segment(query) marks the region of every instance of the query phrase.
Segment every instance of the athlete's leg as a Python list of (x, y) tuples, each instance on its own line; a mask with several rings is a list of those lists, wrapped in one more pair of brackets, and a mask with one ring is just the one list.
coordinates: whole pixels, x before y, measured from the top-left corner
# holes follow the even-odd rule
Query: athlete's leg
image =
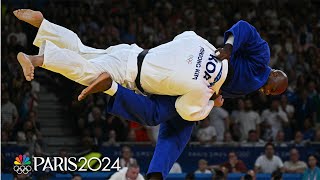
[(37, 28), (39, 28), (41, 24), (44, 19), (43, 14), (39, 11), (34, 11), (30, 9), (20, 9), (13, 11), (13, 13), (18, 19), (26, 22), (32, 25)]
[[(43, 45), (41, 48), (41, 55), (35, 56), (29, 56), (22, 53), (18, 53), (18, 60), (22, 67), (24, 72), (24, 74), (27, 80), (33, 80), (33, 71), (34, 67), (40, 66), (46, 69), (54, 72), (59, 73), (72, 80), (86, 86), (91, 84), (103, 71), (99, 66), (89, 61), (84, 60), (84, 58), (75, 52), (67, 49), (62, 49), (58, 47), (50, 41), (44, 41)], [(106, 54), (106, 60), (108, 57)]]
[(20, 52), (19, 54), (18, 52), (17, 58), (21, 66), (22, 66), (24, 75), (27, 81), (30, 81), (34, 79), (34, 68), (42, 65), (43, 63), (43, 55), (35, 56), (29, 56), (25, 54)]
[(172, 166), (181, 154), (190, 138), (194, 124), (194, 122), (183, 120), (176, 111), (175, 104), (176, 97), (155, 95), (149, 97), (137, 94), (136, 94), (131, 90), (124, 88), (119, 85), (116, 94), (110, 98), (107, 108), (107, 112), (138, 123), (151, 126), (161, 124), (160, 127), (158, 139), (154, 154), (148, 170), (149, 178), (158, 177), (160, 172), (161, 176), (166, 177)]
[(149, 166), (148, 173), (148, 177), (153, 174), (161, 173), (163, 178), (166, 178), (170, 170), (181, 154), (189, 141), (195, 123), (190, 121), (183, 120), (177, 113), (175, 117), (168, 121), (161, 123), (159, 133), (157, 144), (151, 161)]
[[(14, 11), (14, 15), (19, 19), (28, 23), (38, 28), (39, 28), (38, 32), (35, 39), (33, 43), (35, 46), (40, 47), (45, 40), (51, 41), (53, 43), (57, 46), (61, 48), (64, 48), (80, 53), (80, 51), (79, 47), (80, 47), (84, 46), (79, 38), (75, 33), (68, 29), (58, 25), (52, 23), (45, 19), (40, 11), (35, 11), (28, 9), (21, 9)], [(97, 50), (93, 48), (92, 48), (92, 50)], [(87, 47), (85, 48), (89, 48), (91, 47)]]
[(116, 50), (130, 47), (130, 45), (125, 44), (121, 44), (116, 46), (112, 46), (106, 49), (97, 49), (86, 46), (82, 43), (77, 34), (68, 29), (50, 22), (48, 20), (44, 19), (43, 14), (39, 11), (35, 11), (28, 9), (20, 9), (13, 12), (15, 16), (19, 19), (28, 23), (38, 28), (39, 28), (38, 32), (34, 40), (33, 44), (38, 47), (40, 47), (42, 43), (46, 40), (50, 41), (59, 47), (71, 50), (78, 53), (86, 59), (91, 59), (96, 57), (102, 54), (110, 53)]

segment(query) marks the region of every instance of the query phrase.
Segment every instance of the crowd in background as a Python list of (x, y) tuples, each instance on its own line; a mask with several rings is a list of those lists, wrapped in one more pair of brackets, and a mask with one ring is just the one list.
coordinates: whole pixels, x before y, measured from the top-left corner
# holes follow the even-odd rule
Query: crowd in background
[[(289, 154), (289, 159), (285, 161), (278, 156), (273, 143), (268, 143), (264, 146), (264, 150), (263, 154), (257, 157), (252, 170), (247, 167), (250, 165), (240, 159), (239, 160), (237, 153), (233, 151), (228, 152), (227, 161), (223, 162), (219, 164), (212, 165), (208, 164), (208, 160), (204, 159), (199, 159), (197, 169), (193, 172), (185, 172), (178, 162), (175, 162), (169, 173), (187, 173), (186, 179), (192, 180), (195, 179), (195, 175), (204, 174), (211, 174), (213, 180), (220, 179), (222, 180), (227, 178), (228, 173), (240, 173), (244, 174), (241, 179), (244, 180), (249, 180), (256, 179), (256, 174), (260, 173), (267, 174), (271, 174), (273, 180), (281, 180), (283, 173), (298, 174), (303, 174), (301, 179), (306, 180), (313, 179), (317, 179), (320, 175), (320, 169), (318, 165), (318, 159), (316, 155), (312, 154), (308, 155), (306, 162), (300, 158), (299, 150), (295, 148), (291, 148)], [(136, 176), (140, 171), (138, 161), (134, 157), (134, 153), (129, 146), (123, 146), (121, 152), (120, 161), (120, 165), (122, 170), (117, 173), (113, 175), (119, 177), (123, 170), (130, 172), (135, 168)], [(117, 178), (111, 176), (110, 180), (116, 180)], [(126, 176), (125, 172), (122, 176), (128, 178), (128, 172)], [(137, 180), (141, 180), (138, 177)], [(134, 179), (134, 177), (130, 177)]]
[[(2, 105), (1, 114), (1, 137), (2, 141), (34, 142), (41, 147), (41, 131), (37, 116), (37, 100), (41, 85), (36, 81), (26, 82), (15, 55), (21, 50), (30, 54), (37, 54), (37, 49), (31, 45), (36, 33), (36, 29), (16, 19), (12, 13), (13, 9), (34, 7), (42, 11), (48, 20), (74, 31), (86, 45), (97, 48), (104, 48), (121, 43), (135, 43), (144, 48), (151, 48), (171, 40), (180, 33), (187, 30), (191, 30), (206, 39), (216, 47), (223, 47), (223, 33), (241, 18), (252, 24), (269, 44), (271, 53), (270, 66), (282, 70), (287, 73), (289, 80), (289, 88), (284, 94), (278, 97), (269, 97), (259, 93), (253, 93), (242, 99), (226, 100), (224, 106), (220, 108), (214, 108), (208, 117), (196, 126), (192, 140), (198, 142), (203, 145), (224, 143), (245, 146), (263, 146), (268, 142), (273, 142), (277, 147), (293, 146), (297, 147), (306, 146), (311, 142), (320, 142), (320, 130), (316, 126), (320, 121), (320, 5), (317, 1), (307, 0), (294, 2), (273, 0), (267, 1), (252, 0), (244, 1), (223, 0), (211, 1), (199, 0), (195, 1), (171, 0), (150, 1), (146, 0), (115, 0), (109, 1), (94, 0), (90, 1), (27, 1), (23, 2), (7, 1), (2, 3), (1, 60), (1, 101)], [(76, 129), (82, 139), (82, 146), (89, 147), (96, 145), (116, 145), (122, 141), (156, 141), (158, 127), (146, 127), (106, 114), (104, 109), (108, 99), (107, 95), (101, 94), (91, 95), (82, 102), (77, 102), (76, 97), (84, 87), (49, 72), (47, 83), (41, 84), (49, 87), (56, 92), (73, 122), (77, 125)]]
[(40, 85), (37, 81), (27, 82), (24, 77), (22, 70), (16, 58), (17, 53), (20, 51), (26, 51), (29, 46), (29, 41), (31, 38), (27, 36), (26, 30), (24, 30), (21, 24), (17, 22), (13, 23), (7, 19), (9, 15), (6, 15), (6, 18), (2, 19), (4, 23), (1, 30), (1, 108), (1, 141), (4, 143), (12, 141), (16, 141), (23, 144), (31, 144), (32, 151), (36, 151), (41, 149), (42, 139), (40, 125), (37, 115), (38, 113), (38, 97), (40, 90)]

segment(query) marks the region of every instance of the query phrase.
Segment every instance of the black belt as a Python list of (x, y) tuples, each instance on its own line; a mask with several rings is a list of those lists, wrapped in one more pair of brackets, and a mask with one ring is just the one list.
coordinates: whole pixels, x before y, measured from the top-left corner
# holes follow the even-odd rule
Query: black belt
[(138, 69), (137, 76), (135, 80), (135, 83), (138, 89), (143, 93), (144, 93), (144, 91), (141, 85), (140, 76), (141, 78), (141, 69), (144, 59), (147, 54), (149, 50), (150, 49), (146, 49), (141, 52), (139, 54), (137, 58), (137, 65)]

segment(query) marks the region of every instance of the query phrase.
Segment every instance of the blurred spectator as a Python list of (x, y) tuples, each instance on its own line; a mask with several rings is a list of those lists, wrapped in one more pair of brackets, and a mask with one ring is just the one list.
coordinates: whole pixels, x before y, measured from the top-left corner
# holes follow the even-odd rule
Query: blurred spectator
[(198, 169), (194, 172), (197, 174), (211, 174), (211, 172), (208, 168), (208, 162), (206, 160), (202, 159), (201, 158), (198, 162)]
[[(60, 148), (62, 149), (59, 149), (57, 156), (62, 158), (65, 159), (63, 158), (68, 158), (70, 154), (68, 152), (65, 148)], [(57, 169), (58, 173), (66, 174), (70, 174), (69, 173), (68, 171), (61, 171), (61, 169), (59, 168)], [(71, 165), (69, 164), (67, 164), (67, 168), (71, 168)], [(47, 167), (47, 171), (50, 171), (48, 167), (46, 166)]]
[(1, 125), (4, 125), (2, 124), (7, 123), (9, 128), (12, 129), (16, 124), (18, 120), (18, 112), (16, 106), (10, 101), (9, 97), (9, 93), (8, 92), (4, 92), (2, 93), (1, 104)]
[(299, 154), (298, 150), (295, 148), (294, 148), (290, 150), (290, 157), (289, 161), (285, 161), (284, 166), (284, 171), (287, 173), (303, 173), (307, 167), (306, 163), (302, 161), (299, 160), (300, 155)]
[(257, 133), (256, 130), (250, 130), (248, 133), (248, 139), (244, 141), (243, 141), (241, 145), (244, 146), (264, 146), (264, 141), (260, 139), (259, 138)]
[(210, 125), (214, 126), (216, 130), (217, 134), (217, 136), (216, 140), (221, 142), (223, 139), (224, 132), (228, 130), (229, 128), (229, 115), (227, 111), (221, 107), (214, 107), (211, 111), (208, 117), (210, 121)]
[(257, 179), (256, 178), (256, 174), (254, 170), (250, 170), (246, 173), (249, 175), (253, 178), (253, 180)]
[(58, 156), (64, 158), (69, 156), (67, 150), (62, 148), (63, 149), (60, 149), (58, 153), (60, 155)]
[(215, 170), (215, 172), (213, 176), (212, 180), (226, 180), (226, 174), (221, 170)]
[(36, 131), (40, 131), (41, 128), (40, 123), (38, 119), (37, 113), (34, 111), (30, 111), (28, 115), (27, 121), (29, 121), (33, 124), (33, 128), (34, 127)]
[(241, 177), (241, 180), (253, 180), (253, 177), (249, 174), (245, 174), (245, 175)]
[(17, 23), (15, 28), (15, 32), (11, 32), (7, 37), (7, 43), (10, 43), (11, 41), (11, 37), (13, 36), (15, 37), (17, 42), (20, 46), (25, 47), (27, 46), (27, 37), (25, 32), (23, 32), (22, 28), (20, 23)]
[(278, 108), (286, 113), (289, 120), (289, 121), (293, 120), (294, 116), (294, 112), (295, 112), (294, 106), (288, 103), (288, 99), (286, 95), (282, 95), (281, 98), (280, 103), (280, 107)]
[(106, 123), (104, 124), (106, 127), (104, 129), (107, 134), (112, 130), (114, 130), (116, 134), (116, 140), (119, 141), (125, 141), (128, 135), (129, 128), (128, 127), (128, 122), (125, 122), (124, 120), (112, 115), (109, 115), (107, 119), (106, 118)]
[(100, 122), (105, 120), (105, 118), (102, 114), (100, 109), (97, 107), (93, 107), (91, 112), (88, 115), (88, 122), (89, 124), (94, 123)]
[(283, 163), (281, 159), (278, 156), (274, 155), (274, 145), (271, 143), (267, 143), (265, 146), (265, 154), (258, 157), (258, 158), (255, 163), (255, 171), (259, 173), (271, 173), (279, 169), (282, 171), (283, 171)]
[(1, 133), (1, 141), (4, 142), (8, 142), (9, 140), (9, 134), (6, 130), (2, 130)]
[(19, 51), (20, 52), (24, 50), (23, 46), (20, 45), (18, 41), (18, 37), (13, 35), (11, 36), (10, 36), (7, 43), (8, 43), (8, 48), (13, 51), (16, 55)]
[(307, 141), (306, 142), (303, 138), (303, 135), (301, 131), (297, 131), (295, 134), (294, 140), (290, 142), (295, 146), (298, 147), (302, 147), (306, 145)]
[(304, 89), (300, 92), (299, 92), (297, 100), (295, 104), (296, 113), (295, 114), (296, 122), (297, 120), (297, 125), (298, 129), (302, 131), (304, 126), (304, 120), (308, 117), (309, 117), (313, 120), (314, 119), (316, 114), (315, 107), (313, 101), (308, 95), (308, 91)]
[(90, 149), (94, 147), (94, 140), (88, 135), (87, 135), (83, 137), (81, 141), (81, 144), (84, 149)]
[(127, 137), (126, 141), (131, 142), (135, 142), (136, 140), (136, 135), (134, 130), (130, 130)]
[(23, 129), (17, 132), (17, 138), (18, 142), (25, 143), (32, 143), (36, 141), (37, 139), (37, 133), (39, 133), (36, 128), (35, 128), (33, 123), (30, 121), (25, 121), (25, 123), (23, 125)]
[[(312, 100), (314, 104), (315, 107), (320, 107), (320, 97), (319, 90), (320, 90), (318, 87), (318, 91), (317, 89), (317, 86), (315, 81), (311, 80), (308, 84), (309, 96)], [(320, 121), (320, 108), (315, 108), (316, 113), (315, 117), (312, 117), (314, 118), (310, 120), (314, 123), (315, 121), (319, 123)], [(319, 84), (318, 86), (319, 87)]]
[(291, 137), (293, 132), (292, 132), (295, 127), (296, 127), (296, 123), (294, 117), (294, 113), (295, 111), (294, 106), (288, 103), (288, 99), (286, 95), (282, 95), (281, 97), (279, 110), (281, 110), (286, 113), (286, 114), (288, 118), (288, 122), (287, 126), (284, 126), (284, 129), (285, 135), (288, 135), (284, 138), (287, 139), (289, 137)]
[(223, 167), (227, 168), (229, 173), (245, 173), (247, 170), (247, 168), (245, 164), (242, 160), (238, 160), (237, 154), (233, 151), (228, 153), (228, 161), (220, 165), (222, 167)]
[(241, 136), (240, 140), (242, 141), (247, 139), (248, 137), (248, 132), (251, 130), (256, 130), (258, 137), (260, 136), (260, 126), (261, 120), (260, 115), (256, 112), (252, 110), (252, 103), (250, 99), (246, 99), (245, 102), (244, 110), (242, 111), (240, 110), (234, 118), (235, 122), (235, 123), (239, 123), (240, 128)]
[(116, 132), (113, 130), (112, 129), (109, 133), (108, 138), (109, 136), (109, 138), (106, 143), (107, 146), (111, 146), (118, 145), (118, 143), (116, 141)]
[(226, 145), (232, 145), (232, 146), (236, 144), (236, 143), (233, 139), (232, 135), (231, 135), (230, 131), (226, 131), (224, 132), (224, 136), (223, 143)]
[(301, 179), (306, 180), (312, 180), (319, 179), (320, 175), (320, 169), (317, 165), (317, 163), (318, 161), (316, 156), (314, 155), (309, 155), (308, 158), (308, 168), (304, 171), (303, 178)]
[(93, 131), (93, 139), (94, 143), (96, 146), (100, 146), (105, 140), (106, 142), (106, 137), (104, 133), (103, 132), (102, 128), (98, 127), (95, 127)]
[(278, 130), (278, 132), (275, 139), (274, 144), (276, 146), (282, 147), (286, 147), (288, 146), (286, 142), (285, 141), (285, 136), (284, 132), (280, 130), (279, 132)]
[(282, 96), (281, 94), (280, 105), (279, 109), (283, 111), (287, 114), (289, 120), (292, 120), (294, 117), (294, 106), (292, 105), (288, 102), (288, 98), (287, 96), (283, 94)]
[(201, 144), (211, 143), (215, 142), (216, 138), (216, 131), (215, 127), (210, 125), (210, 122), (208, 118), (203, 119), (205, 120), (200, 121), (200, 126), (198, 130), (196, 135), (199, 142), (200, 141)]
[(278, 170), (276, 171), (274, 171), (271, 175), (271, 180), (282, 180), (282, 172)]
[(72, 180), (82, 180), (82, 179), (81, 175), (77, 174), (75, 174), (74, 176), (73, 174)]
[(315, 142), (320, 142), (320, 129), (318, 128), (315, 133), (315, 136), (313, 140)]
[[(83, 139), (85, 139), (85, 143), (90, 146), (90, 144), (93, 144), (100, 145), (103, 140), (104, 140), (104, 136), (102, 130), (102, 129), (106, 131), (108, 126), (105, 118), (101, 113), (101, 110), (97, 107), (93, 107), (91, 112), (88, 115), (88, 125), (91, 137), (88, 137), (88, 136)], [(99, 137), (96, 137), (97, 136)]]
[(32, 90), (32, 94), (36, 96), (37, 96), (37, 95), (40, 91), (40, 84), (41, 83), (37, 82), (35, 79), (31, 81)]
[(314, 138), (315, 134), (314, 124), (312, 120), (311, 121), (311, 117), (307, 117), (304, 121), (304, 127), (303, 136), (305, 140), (312, 140)]
[(236, 139), (236, 140), (240, 140), (241, 137), (242, 139), (242, 133), (239, 121), (237, 124), (236, 122), (240, 114), (243, 114), (245, 111), (245, 106), (244, 99), (240, 98), (237, 101), (237, 108), (238, 109), (232, 110), (230, 118), (231, 119), (230, 130), (232, 133), (233, 137), (237, 138)]
[(195, 180), (195, 174), (193, 173), (188, 173), (185, 178), (185, 180)]
[(128, 146), (123, 146), (122, 149), (122, 157), (120, 159), (120, 166), (123, 167), (128, 167), (128, 165), (132, 163), (135, 164), (137, 163), (136, 159), (131, 156), (133, 156), (132, 153), (131, 148)]
[(179, 163), (177, 162), (175, 162), (172, 167), (170, 171), (168, 172), (171, 173), (182, 173), (182, 169)]
[(279, 130), (283, 130), (283, 125), (285, 125), (290, 122), (289, 121), (287, 116), (286, 113), (281, 110), (279, 110), (280, 108), (280, 104), (279, 100), (273, 98), (272, 103), (269, 109), (265, 109), (262, 113), (262, 120), (265, 121), (266, 124), (271, 126), (272, 132), (271, 137), (267, 137), (269, 136), (269, 134), (265, 134), (264, 136), (264, 140), (271, 140), (275, 139), (276, 135), (276, 134)]
[(127, 165), (129, 166), (127, 167), (125, 167), (121, 169), (121, 170), (113, 174), (110, 178), (110, 180), (125, 180), (123, 179), (130, 180), (144, 180), (143, 176), (140, 173), (140, 167), (135, 163), (131, 163)]

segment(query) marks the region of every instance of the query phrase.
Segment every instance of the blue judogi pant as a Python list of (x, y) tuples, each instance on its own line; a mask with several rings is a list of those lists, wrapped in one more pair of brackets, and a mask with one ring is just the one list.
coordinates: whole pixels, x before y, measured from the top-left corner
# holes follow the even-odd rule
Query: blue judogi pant
[(175, 101), (177, 97), (156, 95), (148, 97), (134, 93), (134, 92), (119, 85), (116, 94), (112, 96), (107, 106), (107, 112), (114, 115), (122, 117), (122, 118), (137, 122), (143, 125), (154, 126), (160, 124), (160, 127), (158, 139), (154, 153), (148, 170), (148, 174), (156, 172), (162, 173), (162, 175), (165, 179), (171, 168), (183, 151), (190, 138), (195, 123), (188, 121), (182, 119), (176, 111), (175, 106)]

